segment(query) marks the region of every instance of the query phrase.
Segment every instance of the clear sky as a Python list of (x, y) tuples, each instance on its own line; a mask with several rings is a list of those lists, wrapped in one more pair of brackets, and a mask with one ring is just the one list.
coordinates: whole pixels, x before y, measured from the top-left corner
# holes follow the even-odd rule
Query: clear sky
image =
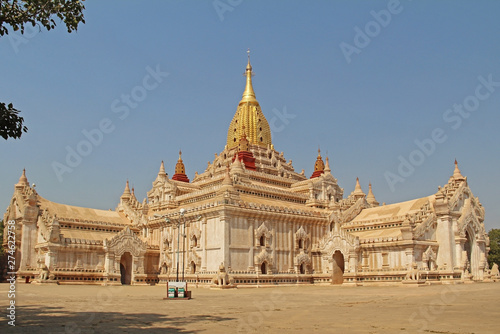
[(128, 178), (135, 188), (138, 199), (144, 198), (157, 174), (161, 161), (165, 161), (167, 172), (172, 176), (180, 148), (190, 180), (224, 149), (228, 127), (243, 92), (247, 47), (251, 50), (254, 90), (273, 131), (273, 145), (293, 162), (295, 170), (312, 174), (318, 147), (329, 156), (333, 173), (347, 196), (354, 188), (356, 176), (366, 193), (370, 181), (377, 200), (388, 204), (431, 195), (452, 176), (455, 157), (474, 194), (486, 208), (486, 229), (500, 228), (500, 159), (499, 154), (500, 132), (500, 39), (500, 1), (268, 1), (230, 0), (208, 1), (99, 1), (86, 1), (85, 24), (70, 35), (62, 24), (52, 31), (28, 30), (24, 37), (16, 33), (0, 38), (0, 102), (12, 102), (22, 113), (30, 130), (20, 140), (1, 141), (0, 208), (6, 209), (23, 168), (41, 196), (56, 202), (103, 209), (115, 209)]

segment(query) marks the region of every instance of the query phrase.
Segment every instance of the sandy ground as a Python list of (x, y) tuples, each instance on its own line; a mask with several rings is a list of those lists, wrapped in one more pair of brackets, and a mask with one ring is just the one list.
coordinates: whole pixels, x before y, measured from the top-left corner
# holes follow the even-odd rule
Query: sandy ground
[(162, 300), (166, 295), (166, 288), (159, 286), (126, 286), (112, 287), (67, 285), (53, 286), (16, 283), (16, 328), (7, 324), (8, 284), (0, 284), (1, 333), (235, 333), (467, 333), (500, 333), (500, 283), (486, 283), (416, 287), (364, 287), (318, 286), (283, 287), (221, 290), (212, 290), (204, 288), (192, 289), (193, 300)]

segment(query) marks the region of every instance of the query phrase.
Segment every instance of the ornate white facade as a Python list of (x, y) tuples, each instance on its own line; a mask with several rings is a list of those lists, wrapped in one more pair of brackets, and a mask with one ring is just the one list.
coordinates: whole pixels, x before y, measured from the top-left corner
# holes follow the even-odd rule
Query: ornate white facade
[(488, 279), (487, 255), (489, 242), (484, 226), (484, 210), (478, 198), (474, 197), (456, 163), (453, 175), (436, 193), (424, 198), (382, 206), (376, 201), (370, 186), (368, 196), (363, 191), (357, 179), (354, 191), (346, 199), (328, 164), (319, 153), (312, 177), (296, 172), (290, 161), (272, 145), (269, 126), (255, 97), (252, 85), (250, 60), (247, 66), (247, 81), (245, 91), (231, 123), (225, 148), (190, 183), (180, 155), (172, 179), (167, 176), (163, 162), (146, 199), (140, 203), (127, 185), (115, 212), (63, 205), (46, 200), (30, 187), (24, 172), (17, 185), (3, 221), (16, 221), (16, 268), (19, 278), (37, 279), (43, 270), (48, 270), (50, 280), (63, 284), (151, 284), (182, 280), (203, 285), (312, 284), (401, 284), (409, 283), (483, 281)]

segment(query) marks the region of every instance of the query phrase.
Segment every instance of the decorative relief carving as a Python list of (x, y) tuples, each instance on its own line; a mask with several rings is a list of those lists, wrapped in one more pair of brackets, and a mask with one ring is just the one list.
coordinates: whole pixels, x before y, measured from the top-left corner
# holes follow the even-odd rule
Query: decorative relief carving
[(112, 253), (116, 256), (120, 256), (124, 254), (122, 253), (128, 252), (134, 256), (137, 257), (143, 256), (145, 254), (147, 246), (144, 242), (131, 231), (129, 227), (127, 227), (110, 240), (106, 239), (104, 241), (104, 248), (107, 252)]
[(196, 251), (192, 250), (193, 251), (188, 252), (187, 261), (188, 267), (191, 262), (194, 262), (197, 268), (201, 267), (201, 257), (199, 256), (198, 255)]
[(265, 246), (268, 247), (271, 245), (271, 241), (272, 233), (269, 227), (267, 222), (263, 222), (259, 227), (259, 228), (255, 230), (255, 243), (256, 245), (260, 245), (260, 238), (263, 236), (265, 239)]
[(261, 265), (264, 262), (268, 262), (266, 263), (270, 266), (273, 266), (273, 260), (272, 256), (270, 252), (264, 249), (255, 257), (255, 259), (254, 260), (257, 265)]
[(300, 227), (295, 234), (295, 248), (298, 249), (307, 249), (309, 245), (306, 244), (306, 240), (307, 242), (310, 238), (310, 235), (306, 233), (305, 228), (304, 230), (303, 226), (300, 226)]

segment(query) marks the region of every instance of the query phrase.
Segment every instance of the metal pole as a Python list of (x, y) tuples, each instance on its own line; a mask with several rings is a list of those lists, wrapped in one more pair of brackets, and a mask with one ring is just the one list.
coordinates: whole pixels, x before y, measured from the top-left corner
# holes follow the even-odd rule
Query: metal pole
[(185, 217), (183, 220), (183, 254), (182, 271), (182, 280), (184, 283), (184, 275), (185, 267), (184, 269), (185, 257), (185, 242), (186, 238), (185, 231)]
[(180, 227), (180, 222), (178, 222), (178, 227), (177, 225), (178, 231), (178, 235), (177, 242), (178, 240), (177, 247), (177, 261), (176, 270), (177, 268), (176, 282), (179, 282), (179, 249)]

